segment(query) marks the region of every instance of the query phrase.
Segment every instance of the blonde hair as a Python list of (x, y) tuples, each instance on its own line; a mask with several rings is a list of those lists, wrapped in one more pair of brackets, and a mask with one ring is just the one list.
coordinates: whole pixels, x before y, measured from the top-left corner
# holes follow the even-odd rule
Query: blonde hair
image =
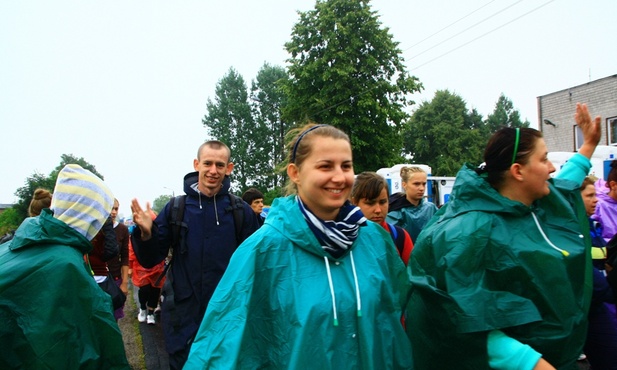
[[(287, 158), (287, 163), (293, 163), (300, 169), (303, 163), (311, 153), (312, 149), (313, 139), (318, 136), (322, 137), (345, 140), (351, 145), (348, 135), (339, 129), (329, 125), (320, 125), (310, 122), (302, 127), (293, 129), (288, 132), (287, 137), (293, 137), (286, 145), (288, 153)], [(297, 194), (297, 185), (289, 178), (286, 187), (286, 195)]]
[(426, 171), (425, 171), (421, 168), (417, 166), (405, 166), (401, 168), (400, 172), (400, 176), (403, 182), (408, 182), (412, 174), (418, 173), (422, 173), (426, 174)]
[(34, 217), (40, 215), (42, 209), (50, 207), (52, 196), (51, 192), (46, 189), (41, 188), (37, 188), (34, 193), (31, 201), (28, 208), (28, 213), (30, 217)]

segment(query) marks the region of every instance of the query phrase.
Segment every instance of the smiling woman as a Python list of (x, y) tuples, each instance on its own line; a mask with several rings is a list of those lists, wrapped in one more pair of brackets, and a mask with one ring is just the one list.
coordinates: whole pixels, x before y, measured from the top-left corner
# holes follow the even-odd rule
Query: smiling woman
[(411, 348), (400, 321), (402, 309), (409, 287), (404, 267), (389, 236), (380, 225), (367, 221), (358, 208), (348, 201), (354, 178), (351, 145), (347, 135), (333, 126), (311, 124), (291, 133), (287, 168), (290, 196), (276, 199), (263, 226), (236, 251), (225, 274), (213, 296), (192, 348), (186, 368), (300, 368), (305, 369), (366, 368), (411, 369)]

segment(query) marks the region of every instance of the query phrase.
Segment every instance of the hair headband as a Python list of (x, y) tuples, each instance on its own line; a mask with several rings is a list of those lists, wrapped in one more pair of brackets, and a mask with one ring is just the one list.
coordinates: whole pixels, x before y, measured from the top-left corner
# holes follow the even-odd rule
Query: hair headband
[(312, 127), (311, 127), (300, 134), (298, 138), (293, 147), (291, 161), (290, 163), (295, 163), (296, 158), (296, 154), (298, 146), (303, 137), (310, 132), (320, 127), (326, 126), (327, 125), (319, 124), (321, 125), (316, 125)]
[(512, 163), (510, 164), (514, 164), (518, 150), (520, 137), (520, 128), (516, 128), (516, 136), (513, 154), (512, 159)]

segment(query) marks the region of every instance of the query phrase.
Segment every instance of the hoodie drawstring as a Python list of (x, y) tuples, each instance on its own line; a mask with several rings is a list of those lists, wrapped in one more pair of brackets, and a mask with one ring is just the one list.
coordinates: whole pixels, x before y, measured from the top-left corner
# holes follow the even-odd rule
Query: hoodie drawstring
[(548, 238), (542, 229), (537, 218), (537, 217), (534, 212), (531, 212), (538, 230), (539, 230), (541, 234), (547, 243), (554, 249), (562, 253), (565, 257), (569, 256), (569, 252), (565, 250), (559, 248), (552, 243)]
[(327, 256), (324, 256), (325, 263), (328, 279), (328, 281), (330, 289), (332, 301), (334, 319), (334, 323), (333, 323), (335, 327), (338, 326), (338, 322), (336, 306), (336, 302), (332, 279), (331, 274), (329, 263)]
[(202, 208), (201, 197), (201, 193), (198, 189), (197, 193), (198, 191), (199, 201), (199, 207), (201, 211)]
[(220, 225), (218, 215), (217, 204), (216, 199), (216, 195), (218, 194), (214, 194), (214, 202), (215, 214), (217, 226), (219, 226)]
[[(332, 277), (330, 267), (330, 263), (328, 258), (325, 255), (324, 258), (330, 290), (332, 300), (333, 314), (334, 320), (333, 325), (338, 327), (338, 319), (336, 307), (336, 298), (334, 290)], [(362, 318), (361, 305), (361, 299), (355, 264), (352, 251), (350, 251), (350, 256), (355, 286), (356, 299), (357, 303), (357, 316)]]

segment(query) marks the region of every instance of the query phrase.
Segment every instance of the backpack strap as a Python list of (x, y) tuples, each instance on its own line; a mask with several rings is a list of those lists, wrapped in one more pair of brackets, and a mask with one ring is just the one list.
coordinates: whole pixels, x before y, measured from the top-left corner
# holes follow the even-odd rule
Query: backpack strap
[(400, 256), (402, 256), (404, 249), (405, 237), (404, 230), (401, 228), (395, 225), (388, 223), (388, 225), (390, 232), (391, 236), (398, 251)]
[(240, 245), (242, 241), (242, 228), (244, 220), (244, 201), (238, 196), (229, 192), (230, 201), (230, 205), (231, 209), (227, 209), (233, 212), (234, 223), (235, 227), (235, 232), (237, 244)]
[(167, 222), (171, 229), (170, 258), (166, 263), (163, 271), (156, 280), (154, 284), (155, 286), (159, 284), (162, 279), (166, 274), (171, 264), (171, 258), (173, 258), (174, 250), (178, 248), (181, 254), (186, 253), (186, 245), (182, 233), (182, 229), (187, 230), (188, 226), (183, 219), (186, 199), (186, 195), (181, 195), (174, 197), (171, 201), (171, 212), (167, 212)]

